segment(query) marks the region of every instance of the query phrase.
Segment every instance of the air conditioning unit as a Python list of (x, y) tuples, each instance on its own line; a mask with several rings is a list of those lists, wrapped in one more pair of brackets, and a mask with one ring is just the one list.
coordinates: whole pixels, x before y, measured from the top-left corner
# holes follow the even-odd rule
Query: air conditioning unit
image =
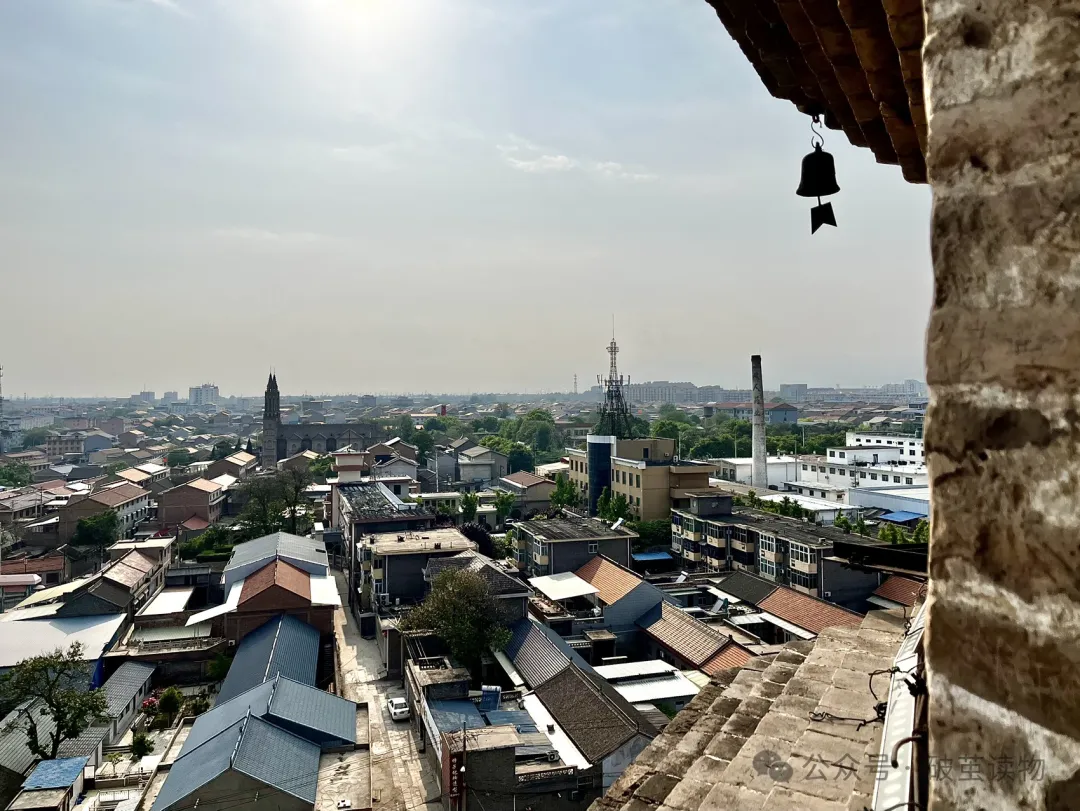
[(827, 591), (825, 592), (824, 593), (824, 597), (827, 598), (831, 597), (832, 596), (831, 591)]
[(560, 757), (558, 750), (552, 750), (547, 753), (547, 760), (551, 762), (557, 762)]

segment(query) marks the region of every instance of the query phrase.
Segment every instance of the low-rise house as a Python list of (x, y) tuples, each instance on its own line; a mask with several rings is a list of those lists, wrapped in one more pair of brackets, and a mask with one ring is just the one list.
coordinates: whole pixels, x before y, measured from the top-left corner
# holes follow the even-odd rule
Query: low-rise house
[(67, 757), (39, 762), (24, 782), (18, 794), (7, 807), (11, 811), (71, 811), (80, 800), (83, 790), (84, 772), (89, 760), (84, 757)]
[(516, 558), (520, 567), (532, 577), (575, 571), (596, 555), (602, 555), (625, 567), (629, 566), (632, 541), (639, 536), (624, 526), (614, 526), (602, 520), (563, 517), (553, 519), (525, 521), (514, 525), (518, 534)]
[(411, 604), (423, 599), (429, 587), (424, 573), (433, 559), (456, 555), (464, 551), (474, 551), (478, 546), (454, 528), (427, 529), (419, 533), (383, 533), (365, 540), (361, 551), (364, 563), (360, 585), (363, 595), (372, 604)]
[(134, 448), (139, 447), (146, 442), (148, 438), (145, 432), (141, 430), (133, 428), (121, 433), (116, 437), (119, 445), (124, 448)]
[(17, 452), (11, 452), (0, 454), (0, 467), (7, 465), (26, 465), (32, 473), (49, 468), (49, 460), (47, 456), (39, 451), (32, 450)]
[[(38, 611), (19, 609), (0, 614), (0, 674), (27, 658), (49, 653), (59, 648), (68, 649), (75, 641), (82, 645), (84, 658), (91, 668), (91, 687), (99, 687), (103, 680), (103, 655), (118, 638), (128, 615), (120, 611), (90, 615), (60, 616), (44, 614)], [(28, 599), (37, 598), (41, 591)]]
[(315, 686), (317, 677), (320, 641), (320, 634), (318, 630), (298, 619), (285, 615), (277, 615), (254, 629), (237, 645), (232, 664), (216, 698), (216, 704), (222, 704), (280, 675), (296, 682)]
[[(158, 496), (158, 521), (162, 527), (169, 529), (184, 525), (192, 519), (199, 519), (199, 530), (215, 524), (220, 520), (225, 500), (225, 492), (221, 485), (204, 478), (195, 478), (162, 492)], [(186, 527), (191, 530), (196, 527)]]
[(473, 488), (486, 488), (509, 473), (509, 460), (507, 456), (484, 446), (475, 446), (458, 452), (457, 457), (458, 478), (463, 484)]
[(279, 470), (288, 470), (292, 469), (296, 470), (307, 471), (312, 463), (320, 458), (320, 454), (310, 450), (305, 450), (285, 459), (279, 460), (277, 464)]
[(30, 550), (20, 550), (15, 552), (6, 549), (0, 564), (0, 575), (25, 575), (32, 574), (40, 576), (45, 587), (58, 585), (70, 578), (70, 568), (67, 557), (60, 552), (51, 551), (42, 553)]
[(238, 451), (226, 457), (213, 462), (209, 467), (207, 473), (207, 478), (212, 479), (223, 474), (227, 474), (241, 480), (245, 479), (255, 471), (258, 461), (256, 455), (243, 451)]
[(520, 471), (503, 477), (495, 484), (496, 488), (515, 494), (515, 500), (514, 510), (510, 513), (510, 517), (516, 519), (548, 510), (550, 506), (550, 498), (555, 489), (555, 482), (526, 471)]

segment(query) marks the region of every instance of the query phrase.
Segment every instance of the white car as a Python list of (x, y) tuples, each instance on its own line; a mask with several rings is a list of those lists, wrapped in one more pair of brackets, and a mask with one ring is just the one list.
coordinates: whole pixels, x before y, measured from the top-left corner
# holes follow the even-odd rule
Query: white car
[(396, 721), (401, 720), (406, 720), (410, 718), (410, 710), (405, 698), (400, 697), (396, 698), (389, 698), (387, 701), (387, 708), (391, 716), (392, 720)]

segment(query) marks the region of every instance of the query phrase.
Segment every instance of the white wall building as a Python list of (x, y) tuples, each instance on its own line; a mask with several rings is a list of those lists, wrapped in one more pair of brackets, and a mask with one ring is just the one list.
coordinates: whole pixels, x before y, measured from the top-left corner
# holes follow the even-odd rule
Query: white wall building
[(853, 519), (857, 517), (860, 508), (838, 503), (834, 500), (828, 500), (800, 495), (796, 493), (778, 493), (761, 496), (761, 500), (777, 503), (787, 498), (796, 503), (805, 510), (813, 512), (813, 520), (831, 527), (838, 515), (844, 514)]
[(899, 434), (886, 434), (855, 432), (848, 431), (846, 435), (846, 442), (847, 446), (888, 447), (901, 447), (905, 450), (903, 454), (906, 459), (914, 459), (920, 462), (924, 461), (923, 439)]
[[(900, 460), (897, 449), (888, 454), (883, 452), (878, 454), (878, 462), (873, 460), (874, 453), (868, 453), (863, 449), (856, 451), (853, 458), (849, 449), (829, 448), (828, 452), (836, 455), (800, 457), (797, 483), (816, 483), (851, 489), (862, 487), (877, 487), (889, 485), (924, 486), (928, 484), (928, 476), (925, 464), (921, 462)], [(848, 498), (847, 503), (854, 503)]]
[(189, 405), (194, 406), (213, 404), (217, 403), (219, 399), (219, 389), (215, 384), (205, 383), (198, 386), (189, 387), (189, 395), (188, 399)]
[[(709, 463), (718, 465), (716, 476), (723, 480), (734, 482), (748, 486), (752, 484), (752, 457), (737, 457), (731, 458), (709, 459)], [(783, 490), (784, 482), (796, 480), (799, 466), (795, 457), (789, 456), (771, 456), (766, 459), (768, 487)]]

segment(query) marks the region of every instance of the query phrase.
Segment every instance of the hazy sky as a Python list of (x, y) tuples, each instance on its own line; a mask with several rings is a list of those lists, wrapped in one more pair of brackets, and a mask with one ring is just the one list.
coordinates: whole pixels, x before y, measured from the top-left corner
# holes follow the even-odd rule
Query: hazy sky
[(930, 302), (929, 190), (904, 183), (899, 171), (828, 131), (842, 192), (832, 199), (840, 227), (809, 236), (809, 201), (793, 195), (809, 136), (808, 121), (788, 103), (772, 99), (705, 0), (4, 0), (0, 5), (0, 355), (7, 394), (127, 395), (145, 386), (158, 392), (215, 380), (224, 394), (260, 392), (271, 364), (286, 392), (569, 390), (575, 372), (584, 388), (604, 369), (614, 312), (622, 370), (634, 378), (749, 386), (749, 354), (763, 354), (766, 388), (785, 382), (856, 385), (922, 377), (924, 330)]

